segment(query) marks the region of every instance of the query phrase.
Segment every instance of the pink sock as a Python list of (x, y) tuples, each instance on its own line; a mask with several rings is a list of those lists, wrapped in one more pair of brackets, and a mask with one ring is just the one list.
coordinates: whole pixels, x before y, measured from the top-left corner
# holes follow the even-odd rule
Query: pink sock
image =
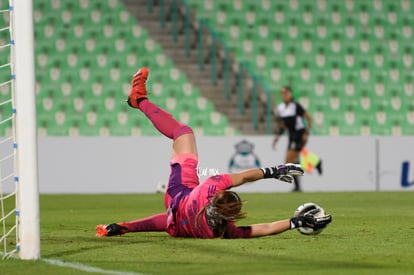
[(125, 224), (129, 231), (130, 232), (142, 232), (161, 231), (165, 231), (167, 222), (167, 217), (169, 216), (165, 213), (160, 213), (162, 214), (158, 214), (145, 218), (127, 222)]
[(190, 127), (179, 122), (171, 116), (172, 115), (151, 102), (147, 98), (139, 103), (139, 108), (149, 119), (158, 131), (167, 137), (171, 139), (175, 139), (182, 135), (193, 132)]

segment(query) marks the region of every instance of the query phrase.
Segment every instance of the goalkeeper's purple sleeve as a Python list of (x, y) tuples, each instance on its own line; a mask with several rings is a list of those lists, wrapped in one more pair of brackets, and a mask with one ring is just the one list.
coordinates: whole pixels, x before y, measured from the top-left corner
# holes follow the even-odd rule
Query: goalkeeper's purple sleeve
[(252, 238), (252, 227), (250, 226), (236, 226), (233, 221), (232, 223), (229, 223), (227, 230), (223, 236), (223, 238)]
[(129, 232), (160, 231), (165, 231), (167, 222), (167, 217), (169, 216), (165, 213), (160, 213), (162, 214), (158, 214), (141, 219), (136, 220), (127, 222), (125, 223), (127, 228), (128, 228)]

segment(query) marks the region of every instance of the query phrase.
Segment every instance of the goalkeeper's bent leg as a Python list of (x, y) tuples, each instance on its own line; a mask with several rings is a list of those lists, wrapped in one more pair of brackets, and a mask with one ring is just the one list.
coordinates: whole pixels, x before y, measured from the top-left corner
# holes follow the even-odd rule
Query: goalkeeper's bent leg
[(139, 104), (139, 108), (148, 118), (152, 123), (157, 130), (165, 136), (169, 138), (174, 140), (183, 135), (193, 133), (192, 129), (188, 126), (184, 124), (177, 121), (171, 114), (164, 110), (159, 107), (145, 98), (141, 100)]
[(149, 119), (158, 131), (167, 137), (174, 140), (180, 136), (188, 133), (192, 133), (192, 129), (184, 124), (180, 123), (176, 120), (167, 112), (156, 105), (152, 103), (148, 100), (147, 95), (146, 82), (149, 76), (149, 68), (143, 67), (137, 71), (132, 80), (132, 88), (129, 96), (127, 102), (129, 106), (140, 109)]

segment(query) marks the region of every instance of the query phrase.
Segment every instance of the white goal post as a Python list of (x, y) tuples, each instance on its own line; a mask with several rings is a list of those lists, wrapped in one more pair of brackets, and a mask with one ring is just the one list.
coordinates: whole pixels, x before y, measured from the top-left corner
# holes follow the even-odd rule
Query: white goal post
[(17, 206), (19, 243), (18, 243), (20, 259), (40, 259), (40, 253), (39, 201), (37, 139), (36, 108), (34, 48), (33, 0), (10, 0), (11, 14), (12, 52), (12, 63), (14, 75), (14, 88), (13, 86), (15, 113), (15, 123), (16, 147), (17, 197)]

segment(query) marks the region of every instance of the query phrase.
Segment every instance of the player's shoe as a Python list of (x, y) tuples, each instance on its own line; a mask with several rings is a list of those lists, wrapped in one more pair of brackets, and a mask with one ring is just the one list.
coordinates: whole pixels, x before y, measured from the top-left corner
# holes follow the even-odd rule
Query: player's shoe
[(148, 78), (149, 73), (149, 69), (145, 67), (143, 67), (136, 72), (131, 82), (132, 84), (132, 88), (129, 96), (127, 102), (130, 106), (134, 108), (138, 108), (138, 104), (137, 100), (143, 98), (147, 98), (146, 82)]
[(101, 237), (109, 236), (122, 235), (129, 232), (128, 228), (127, 228), (125, 223), (114, 223), (112, 224), (102, 225), (97, 225), (96, 230), (96, 236)]
[(320, 176), (321, 174), (322, 176), (322, 161), (321, 159), (315, 167), (317, 170)]

